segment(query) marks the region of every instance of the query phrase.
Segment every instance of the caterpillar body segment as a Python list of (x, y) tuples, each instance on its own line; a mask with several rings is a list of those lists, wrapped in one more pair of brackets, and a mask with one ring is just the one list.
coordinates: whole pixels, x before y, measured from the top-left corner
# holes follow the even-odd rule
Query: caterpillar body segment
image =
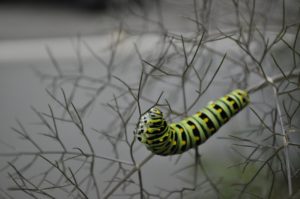
[(149, 150), (158, 155), (169, 155), (180, 154), (203, 143), (211, 136), (232, 117), (245, 107), (249, 102), (249, 97), (247, 92), (243, 90), (237, 89), (213, 102), (210, 102), (207, 107), (205, 107), (195, 114), (186, 118), (179, 122), (168, 124), (163, 117), (163, 114), (158, 107), (154, 107), (141, 116), (136, 130), (135, 135), (140, 142), (144, 143)]

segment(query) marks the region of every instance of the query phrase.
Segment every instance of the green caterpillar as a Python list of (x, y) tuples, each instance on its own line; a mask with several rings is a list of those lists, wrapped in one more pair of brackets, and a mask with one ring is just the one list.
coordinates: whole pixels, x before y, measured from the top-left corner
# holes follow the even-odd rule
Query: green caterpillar
[(219, 129), (224, 124), (232, 117), (245, 107), (249, 102), (249, 96), (246, 91), (237, 89), (212, 103), (195, 114), (182, 120), (180, 122), (168, 124), (163, 117), (163, 114), (157, 106), (152, 108), (140, 117), (135, 134), (138, 140), (146, 145), (147, 148), (155, 154), (160, 155), (169, 155), (180, 154), (203, 143)]

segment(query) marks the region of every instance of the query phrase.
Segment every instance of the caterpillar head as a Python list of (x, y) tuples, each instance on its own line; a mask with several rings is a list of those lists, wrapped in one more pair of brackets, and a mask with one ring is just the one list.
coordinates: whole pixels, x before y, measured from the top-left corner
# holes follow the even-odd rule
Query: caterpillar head
[(144, 143), (150, 138), (161, 132), (163, 132), (164, 128), (166, 128), (167, 125), (166, 122), (163, 117), (163, 113), (161, 111), (158, 107), (154, 107), (152, 108), (141, 116), (137, 125), (136, 132), (135, 130), (135, 135), (140, 142)]

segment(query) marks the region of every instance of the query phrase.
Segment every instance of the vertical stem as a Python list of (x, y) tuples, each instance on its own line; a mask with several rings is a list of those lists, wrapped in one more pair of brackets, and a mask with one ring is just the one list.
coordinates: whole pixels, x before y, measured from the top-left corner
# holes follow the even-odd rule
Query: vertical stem
[(278, 114), (281, 127), (282, 135), (283, 138), (284, 154), (286, 161), (286, 165), (288, 185), (289, 196), (291, 196), (293, 191), (292, 190), (291, 172), (290, 161), (288, 149), (288, 138), (285, 131), (283, 122), (282, 115), (279, 102), (277, 89), (273, 83), (273, 89), (275, 97), (276, 106)]

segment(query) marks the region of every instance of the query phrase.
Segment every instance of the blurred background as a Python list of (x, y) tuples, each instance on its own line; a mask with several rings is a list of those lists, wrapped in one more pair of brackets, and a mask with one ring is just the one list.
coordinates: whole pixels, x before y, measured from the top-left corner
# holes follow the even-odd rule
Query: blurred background
[[(60, 145), (40, 135), (50, 131), (41, 118), (47, 119), (52, 126), (48, 103), (53, 109), (55, 116), (68, 118), (66, 113), (46, 91), (63, 101), (60, 88), (64, 89), (69, 100), (74, 102), (83, 118), (96, 154), (130, 161), (129, 147), (122, 140), (125, 134), (124, 129), (128, 131), (129, 139), (133, 140), (133, 131), (139, 116), (137, 106), (126, 86), (137, 92), (142, 69), (149, 80), (143, 90), (142, 111), (150, 107), (163, 91), (163, 101), (168, 100), (179, 115), (172, 112), (162, 103), (169, 120), (176, 121), (184, 117), (184, 101), (190, 105), (198, 96), (197, 72), (188, 73), (186, 93), (182, 94), (181, 80), (169, 74), (164, 75), (157, 71), (151, 72), (152, 67), (143, 61), (165, 68), (168, 72), (181, 75), (184, 67), (184, 53), (182, 49), (182, 41), (186, 46), (191, 58), (203, 32), (207, 32), (204, 38), (205, 43), (195, 61), (195, 71), (198, 71), (205, 85), (214, 80), (192, 110), (187, 111), (190, 115), (210, 101), (237, 87), (249, 88), (263, 79), (256, 71), (260, 68), (247, 52), (253, 53), (271, 76), (281, 74), (274, 64), (271, 53), (285, 72), (299, 70), (299, 43), (296, 36), (300, 19), (300, 3), (296, 0), (241, 1), (169, 0), (72, 0), (55, 1), (27, 0), (0, 0), (0, 154), (8, 153), (17, 154), (8, 156), (1, 156), (0, 198), (33, 198), (19, 190), (6, 190), (17, 185), (11, 179), (20, 179), (15, 170), (6, 163), (11, 162), (29, 179), (37, 180), (40, 187), (51, 185), (50, 181), (56, 181), (55, 174), (40, 180), (41, 176), (49, 164), (18, 155), (19, 151), (38, 151), (27, 138), (25, 140), (17, 129), (24, 133), (25, 127), (35, 142), (40, 143), (44, 151), (54, 151)], [(222, 135), (214, 137), (206, 144), (200, 147), (200, 153), (205, 165), (195, 175), (193, 166), (194, 157), (192, 152), (179, 157), (165, 158), (156, 156), (143, 168), (143, 181), (146, 198), (180, 198), (183, 187), (192, 187), (192, 176), (200, 176), (195, 191), (185, 193), (184, 198), (196, 198), (204, 194), (209, 198), (226, 198), (237, 197), (235, 185), (250, 179), (260, 167), (255, 163), (248, 167), (248, 172), (228, 168), (241, 162), (241, 158), (232, 147), (232, 142), (220, 138), (245, 131), (243, 135), (260, 143), (265, 138), (260, 120), (248, 109), (223, 128)], [(280, 198), (287, 195), (286, 171), (277, 176), (278, 183), (272, 187), (272, 175), (267, 172), (257, 178), (258, 182), (248, 189), (252, 193), (241, 198)], [(131, 168), (108, 163), (100, 158), (95, 173), (99, 184), (101, 198), (113, 187), (109, 181), (119, 182)], [(281, 126), (271, 124), (278, 122), (274, 117), (276, 108), (270, 87), (261, 92), (253, 94), (254, 108), (276, 130)], [(82, 139), (77, 130), (63, 123), (57, 125), (63, 141), (67, 149), (76, 152), (76, 147), (91, 152), (86, 143)], [(136, 174), (111, 198), (139, 198), (139, 180)], [(283, 26), (287, 29), (284, 39), (273, 46), (266, 58), (262, 56), (264, 45), (278, 36)], [(294, 169), (294, 192), (297, 199), (299, 176), (299, 151), (293, 151)], [(299, 134), (298, 126), (294, 125), (299, 119), (298, 102), (292, 100), (290, 113), (295, 110), (294, 117), (287, 126)], [(134, 154), (137, 162), (141, 162), (149, 153), (142, 145), (135, 143)], [(68, 196), (73, 191), (52, 189), (51, 193), (58, 198)], [(241, 41), (248, 40), (245, 51), (229, 38), (238, 35)], [(117, 115), (116, 110), (120, 110), (123, 116), (128, 118), (129, 122), (124, 127)], [(78, 179), (84, 179), (77, 162), (71, 162), (68, 166), (78, 170)], [(92, 198), (96, 198), (95, 189), (85, 188)], [(226, 52), (227, 56), (219, 72), (217, 68)], [(249, 149), (237, 149), (238, 152), (249, 154)], [(263, 156), (265, 148), (261, 147), (262, 153), (257, 155), (258, 159)], [(275, 189), (284, 185), (283, 191), (278, 193)], [(275, 173), (279, 172), (279, 162), (274, 167)], [(92, 183), (83, 181), (83, 187), (88, 187)], [(110, 140), (107, 136), (118, 137), (117, 141)], [(48, 160), (61, 160), (65, 158), (52, 157)], [(287, 86), (278, 90), (285, 91), (291, 88)], [(252, 135), (246, 134), (253, 130), (258, 134)], [(294, 97), (283, 98), (287, 103)], [(89, 170), (83, 167), (83, 173)], [(81, 197), (75, 194), (71, 198)], [(37, 113), (45, 113), (42, 117)], [(299, 136), (294, 139), (299, 142)], [(15, 178), (8, 175), (13, 174)]]

